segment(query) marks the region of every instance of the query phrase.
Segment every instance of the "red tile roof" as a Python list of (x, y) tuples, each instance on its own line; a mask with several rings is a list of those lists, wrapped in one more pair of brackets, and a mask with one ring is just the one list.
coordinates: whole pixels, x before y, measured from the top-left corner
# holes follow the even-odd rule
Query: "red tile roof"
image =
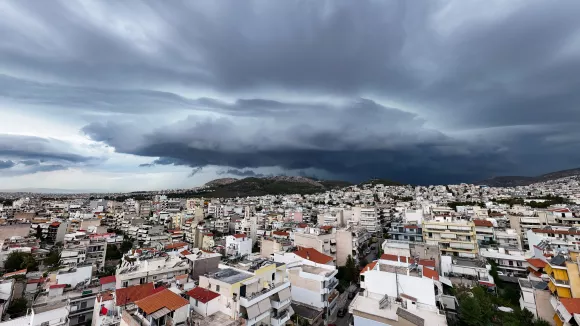
[(3, 277), (6, 278), (17, 275), (25, 275), (27, 271), (27, 269), (23, 269), (21, 270), (20, 270), (4, 274)]
[(122, 306), (131, 303), (144, 298), (148, 296), (153, 292), (154, 288), (153, 283), (146, 283), (146, 284), (131, 286), (131, 287), (116, 289), (116, 306)]
[(299, 228), (306, 228), (308, 225), (305, 223), (301, 223), (297, 225)]
[(531, 258), (526, 260), (529, 264), (537, 268), (543, 268), (545, 267), (547, 263), (544, 261), (540, 259), (536, 258)]
[(108, 284), (116, 282), (116, 276), (114, 275), (110, 276), (108, 276), (100, 278), (99, 281), (101, 285)]
[[(403, 256), (399, 256), (390, 254), (382, 254), (380, 258), (381, 260), (398, 261), (405, 263), (407, 263), (407, 257)], [(413, 263), (414, 262), (413, 259), (409, 259), (409, 263)]]
[(377, 263), (377, 261), (373, 261), (375, 262), (372, 262), (368, 264), (361, 270), (360, 274), (362, 274), (370, 270), (374, 269), (374, 268)]
[(435, 260), (420, 259), (418, 265), (420, 265), (424, 266), (431, 267), (435, 268), (436, 262)]
[(66, 284), (54, 284), (56, 285), (52, 285), (48, 288), (50, 289), (65, 288), (66, 286)]
[(559, 230), (544, 229), (532, 229), (532, 232), (537, 233), (557, 234), (570, 235), (580, 235), (580, 231)]
[(174, 311), (188, 304), (188, 300), (185, 299), (168, 289), (164, 289), (164, 290), (144, 298), (135, 302), (136, 305), (143, 310), (146, 314), (151, 314), (163, 308), (167, 308), (171, 311)]
[(234, 234), (233, 237), (236, 238), (245, 238), (246, 236), (245, 234), (241, 233), (239, 234)]
[(205, 233), (204, 236), (212, 237), (215, 235), (212, 233)]
[(561, 208), (557, 209), (550, 209), (550, 211), (555, 212), (563, 213), (567, 213), (571, 212), (569, 208)]
[(435, 271), (429, 268), (424, 267), (422, 271), (423, 275), (422, 273), (423, 277), (424, 277), (435, 280), (439, 280), (439, 274)]
[(333, 226), (329, 225), (324, 225), (326, 226), (321, 226), (320, 229), (327, 230), (327, 231), (333, 228)]
[(412, 229), (416, 229), (419, 227), (416, 225), (405, 225), (404, 228)]
[(564, 306), (568, 312), (568, 313), (573, 314), (580, 314), (580, 298), (560, 298), (560, 301)]
[(191, 252), (187, 250), (184, 250), (180, 252), (180, 254), (185, 255), (189, 255), (193, 254)]
[(325, 264), (326, 264), (333, 261), (333, 257), (324, 254), (320, 252), (313, 248), (298, 248), (300, 249), (293, 253), (304, 259), (307, 259), (316, 263)]
[(27, 284), (42, 283), (46, 280), (45, 278), (41, 278), (39, 279), (29, 279), (27, 282)]
[(205, 289), (201, 287), (196, 287), (193, 289), (186, 293), (191, 297), (205, 304), (206, 303), (220, 296), (220, 294), (207, 289)]
[(479, 219), (474, 219), (473, 221), (475, 225), (475, 226), (488, 227), (493, 227), (493, 225), (491, 221)]
[(275, 235), (282, 236), (289, 236), (289, 233), (284, 231), (273, 231), (274, 236)]
[(182, 242), (179, 242), (175, 243), (169, 244), (165, 246), (165, 249), (176, 249), (181, 248), (187, 245), (187, 244)]

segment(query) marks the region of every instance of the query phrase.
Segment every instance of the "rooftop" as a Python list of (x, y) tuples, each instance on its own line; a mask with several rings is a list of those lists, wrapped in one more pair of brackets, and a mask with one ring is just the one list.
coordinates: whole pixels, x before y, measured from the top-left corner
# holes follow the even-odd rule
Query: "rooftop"
[(253, 277), (253, 274), (248, 273), (244, 272), (231, 268), (225, 268), (215, 273), (210, 275), (210, 278), (213, 278), (229, 284), (234, 284)]
[(303, 271), (307, 273), (313, 274), (317, 274), (323, 276), (328, 276), (332, 275), (335, 271), (336, 270), (331, 270), (320, 267), (316, 267), (309, 265), (301, 265)]
[(301, 248), (293, 253), (296, 254), (296, 255), (304, 259), (305, 259), (321, 264), (326, 264), (333, 261), (335, 259), (332, 257), (324, 254), (320, 252), (313, 248)]
[(204, 288), (200, 287), (196, 287), (186, 293), (189, 295), (189, 296), (205, 304), (206, 303), (220, 296), (220, 294)]
[(167, 308), (171, 311), (174, 311), (190, 303), (185, 299), (168, 289), (164, 289), (164, 290), (146, 297), (145, 298), (135, 302), (136, 305), (147, 314), (151, 314), (163, 308)]

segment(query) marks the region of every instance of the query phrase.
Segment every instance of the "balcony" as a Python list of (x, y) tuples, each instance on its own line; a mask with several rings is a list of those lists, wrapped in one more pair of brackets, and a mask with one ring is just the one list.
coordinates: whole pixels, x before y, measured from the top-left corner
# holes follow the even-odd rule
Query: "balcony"
[(570, 286), (570, 282), (568, 281), (555, 279), (551, 273), (550, 276), (549, 274), (550, 279), (554, 285), (562, 287), (566, 287), (569, 288)]
[(252, 294), (247, 296), (240, 296), (240, 305), (244, 307), (248, 307), (253, 305), (267, 298), (285, 288), (290, 288), (290, 281), (286, 281), (276, 284), (275, 284), (273, 288), (265, 288), (261, 291)]
[(280, 326), (285, 325), (285, 324), (290, 318), (292, 314), (291, 312), (291, 308), (289, 308), (277, 314), (272, 314), (271, 317), (271, 325), (274, 326)]
[(287, 299), (282, 301), (278, 301), (272, 300), (271, 301), (272, 308), (276, 309), (280, 309), (283, 308), (289, 304), (290, 304), (292, 299), (290, 298)]

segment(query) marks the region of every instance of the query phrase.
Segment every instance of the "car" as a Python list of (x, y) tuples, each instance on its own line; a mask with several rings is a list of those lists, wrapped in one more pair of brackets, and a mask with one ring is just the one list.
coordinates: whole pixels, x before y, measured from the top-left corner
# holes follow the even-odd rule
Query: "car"
[(346, 314), (348, 310), (345, 308), (340, 308), (338, 311), (337, 316), (340, 317), (344, 317)]

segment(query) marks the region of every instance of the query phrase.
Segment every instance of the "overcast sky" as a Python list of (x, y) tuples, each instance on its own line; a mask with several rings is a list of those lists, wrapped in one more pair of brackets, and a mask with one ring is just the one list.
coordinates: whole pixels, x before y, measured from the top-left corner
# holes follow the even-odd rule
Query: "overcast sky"
[(194, 187), (217, 177), (284, 174), (356, 181), (378, 176), (418, 184), (469, 182), (499, 175), (532, 175), (580, 166), (580, 1), (465, 1), (116, 1), (17, 1), (0, 1), (0, 189), (47, 188), (123, 191)]

